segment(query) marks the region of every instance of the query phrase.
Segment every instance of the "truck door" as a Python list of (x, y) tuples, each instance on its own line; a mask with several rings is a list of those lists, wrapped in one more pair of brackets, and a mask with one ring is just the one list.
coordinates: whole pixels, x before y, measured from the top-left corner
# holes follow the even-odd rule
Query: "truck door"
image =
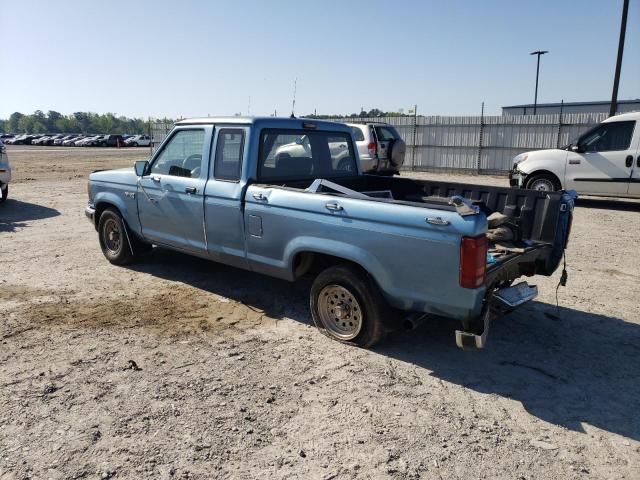
[(205, 188), (205, 225), (208, 253), (214, 260), (244, 268), (248, 265), (246, 260), (242, 201), (242, 196), (246, 180), (242, 178), (242, 169), (248, 128), (234, 126), (229, 128), (221, 127), (216, 129), (214, 146), (211, 150), (209, 180)]
[(171, 246), (191, 252), (202, 253), (206, 251), (203, 223), (204, 213), (204, 189), (207, 178), (208, 143), (204, 139), (210, 134), (212, 127), (192, 128), (177, 128), (169, 139), (164, 143), (150, 165), (147, 173), (139, 180), (137, 196), (139, 218), (143, 235), (158, 244)]
[(633, 156), (636, 148), (631, 146), (636, 121), (613, 121), (603, 123), (585, 134), (578, 140), (577, 144), (579, 151), (570, 151), (567, 157), (566, 176), (566, 183), (567, 189), (574, 189), (580, 193), (586, 194), (614, 196), (627, 194), (633, 165)]

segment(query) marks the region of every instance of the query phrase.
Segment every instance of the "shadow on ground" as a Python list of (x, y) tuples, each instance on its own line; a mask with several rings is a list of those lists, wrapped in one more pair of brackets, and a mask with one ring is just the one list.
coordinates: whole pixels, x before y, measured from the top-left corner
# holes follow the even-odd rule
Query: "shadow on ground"
[(290, 318), (303, 323), (312, 324), (307, 305), (309, 282), (304, 280), (294, 283), (232, 267), (162, 248), (155, 248), (142, 262), (128, 266), (130, 269), (150, 274), (157, 277), (179, 282), (244, 304), (253, 309), (261, 310), (270, 317), (275, 319)]
[[(544, 421), (576, 431), (584, 431), (583, 423), (640, 441), (640, 353), (640, 326), (617, 318), (539, 303), (534, 302), (492, 324), (488, 347), (484, 350), (465, 352), (454, 347), (454, 332), (458, 325), (455, 321), (437, 320), (411, 332), (397, 332), (375, 349), (376, 353), (416, 365), (435, 377), (482, 393), (493, 394), (520, 402), (529, 413)], [(179, 282), (259, 308), (274, 319), (287, 317), (306, 324), (311, 322), (307, 304), (308, 283), (302, 282), (294, 284), (161, 249), (155, 249), (146, 262), (133, 266), (136, 270)], [(545, 312), (553, 314), (557, 319), (546, 316)]]
[(8, 198), (4, 203), (0, 204), (0, 232), (10, 232), (14, 231), (18, 228), (23, 228), (29, 226), (25, 222), (44, 219), (54, 217), (60, 215), (59, 211), (55, 209), (32, 203)]
[(599, 198), (584, 198), (582, 197), (577, 199), (576, 206), (578, 207), (624, 211), (635, 211), (640, 212), (640, 202), (629, 200), (623, 200)]

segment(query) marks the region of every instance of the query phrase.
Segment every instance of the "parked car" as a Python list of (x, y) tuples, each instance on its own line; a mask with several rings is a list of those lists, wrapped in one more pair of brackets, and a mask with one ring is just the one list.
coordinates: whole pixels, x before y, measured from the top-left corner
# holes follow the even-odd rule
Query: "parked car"
[(94, 146), (107, 147), (115, 147), (124, 146), (124, 141), (121, 135), (104, 135), (95, 142)]
[(11, 180), (11, 169), (6, 149), (1, 139), (0, 141), (0, 202), (3, 202), (7, 200), (9, 189), (9, 183)]
[(54, 140), (53, 145), (58, 146), (62, 146), (64, 142), (74, 139), (78, 138), (78, 134), (71, 134), (69, 135), (65, 135), (58, 138)]
[[(331, 122), (271, 117), (267, 118), (207, 118), (179, 121), (149, 161), (137, 161), (134, 168), (95, 172), (88, 179), (89, 202), (84, 211), (97, 230), (100, 247), (107, 261), (120, 266), (138, 259), (153, 244), (291, 281), (314, 274), (309, 296), (312, 317), (318, 329), (335, 340), (367, 347), (379, 341), (387, 330), (434, 315), (457, 318), (463, 325), (456, 333), (456, 345), (466, 348), (484, 347), (492, 315), (511, 310), (535, 297), (538, 291), (525, 282), (511, 285), (519, 276), (551, 275), (559, 265), (568, 240), (575, 196), (571, 194), (361, 174), (357, 148), (349, 126)], [(488, 214), (495, 229), (501, 219), (508, 219), (508, 227), (517, 239), (500, 247), (488, 243)], [(276, 156), (279, 147), (298, 143), (307, 138), (311, 156)], [(345, 143), (351, 168), (338, 169), (330, 143)], [(405, 320), (393, 314), (404, 310)]]
[(369, 173), (387, 175), (391, 175), (398, 174), (404, 162), (406, 149), (406, 145), (395, 128), (385, 123), (375, 122), (366, 122), (364, 123), (351, 123), (347, 124), (352, 130), (360, 158), (361, 165), (363, 173)]
[(62, 141), (62, 146), (75, 146), (76, 142), (78, 142), (86, 138), (84, 135), (78, 135)]
[(73, 146), (79, 146), (83, 147), (92, 146), (96, 145), (96, 142), (98, 142), (102, 136), (100, 135), (94, 135), (92, 136), (87, 136), (80, 140), (75, 142)]
[(27, 136), (23, 134), (21, 135), (17, 135), (3, 142), (6, 144), (9, 145), (18, 145), (22, 144), (23, 140)]
[(125, 140), (125, 145), (135, 147), (141, 146), (146, 147), (150, 146), (151, 142), (151, 137), (148, 135), (135, 135)]
[(50, 146), (53, 145), (56, 140), (65, 136), (62, 134), (57, 134), (55, 135), (49, 136), (40, 142), (40, 145)]
[(49, 137), (48, 135), (38, 135), (37, 137), (32, 139), (30, 144), (35, 146), (39, 146), (43, 144)]
[(640, 112), (631, 112), (611, 117), (582, 135), (570, 144), (560, 149), (555, 149), (532, 151), (521, 154), (514, 158), (512, 170), (509, 177), (511, 186), (528, 188), (545, 192), (559, 191), (563, 189), (571, 189), (586, 195), (640, 198), (640, 124)]

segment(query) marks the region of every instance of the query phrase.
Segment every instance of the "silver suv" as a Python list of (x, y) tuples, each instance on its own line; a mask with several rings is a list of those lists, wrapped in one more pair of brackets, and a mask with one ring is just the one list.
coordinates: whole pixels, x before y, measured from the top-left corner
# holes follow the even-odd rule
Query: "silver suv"
[(380, 122), (366, 122), (362, 123), (346, 123), (352, 129), (353, 137), (356, 142), (359, 155), (362, 172), (386, 175), (393, 175), (398, 173), (404, 162), (406, 149), (406, 145), (395, 128), (388, 124)]

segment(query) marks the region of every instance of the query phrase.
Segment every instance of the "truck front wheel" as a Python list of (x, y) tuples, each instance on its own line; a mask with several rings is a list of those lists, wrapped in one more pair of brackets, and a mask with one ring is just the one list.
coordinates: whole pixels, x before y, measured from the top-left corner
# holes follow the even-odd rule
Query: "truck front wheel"
[(99, 240), (102, 251), (104, 255), (110, 263), (117, 265), (124, 265), (132, 262), (135, 258), (132, 252), (132, 247), (129, 243), (129, 240), (124, 221), (119, 213), (115, 209), (107, 208), (102, 213), (99, 218), (98, 229)]
[(317, 276), (311, 288), (310, 297), (310, 307), (314, 323), (319, 330), (329, 337), (341, 342), (367, 348), (372, 346), (381, 340), (385, 332), (385, 317), (391, 313), (383, 298), (379, 289), (373, 280), (369, 278), (367, 274), (356, 267), (348, 264), (339, 264), (326, 269)]
[(0, 189), (0, 203), (5, 202), (8, 196), (8, 192), (9, 188), (8, 185), (9, 184), (5, 185)]

